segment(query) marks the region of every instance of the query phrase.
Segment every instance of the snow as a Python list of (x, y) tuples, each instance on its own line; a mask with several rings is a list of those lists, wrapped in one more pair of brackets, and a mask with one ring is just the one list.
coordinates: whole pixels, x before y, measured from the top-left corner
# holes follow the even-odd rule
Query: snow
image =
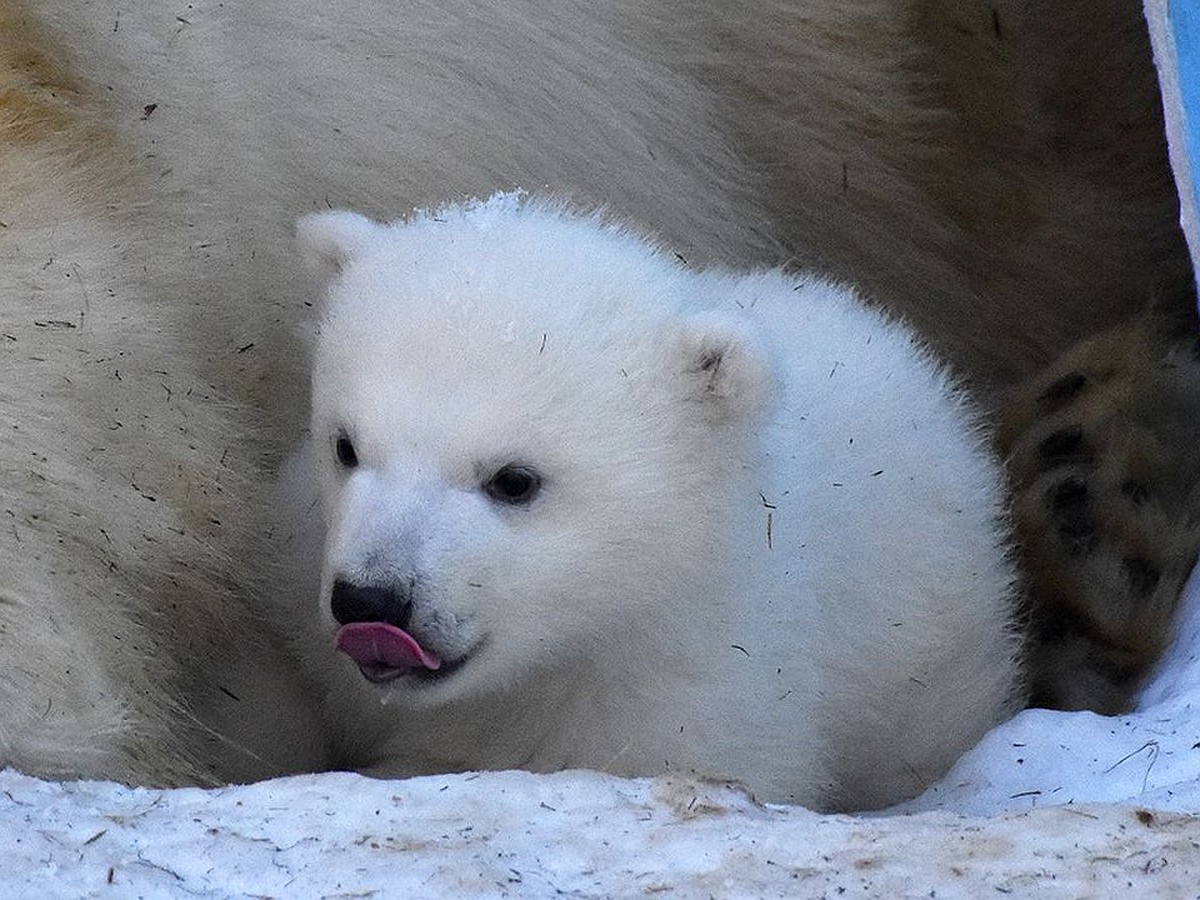
[(1137, 712), (1112, 718), (1085, 712), (1068, 714), (1034, 709), (1024, 711), (986, 736), (977, 747), (967, 753), (938, 784), (900, 810), (945, 809), (968, 815), (987, 816), (1004, 810), (1083, 802), (1135, 802), (1163, 809), (1200, 813), (1200, 570), (1198, 566), (1185, 588), (1181, 602), (1178, 634), (1152, 682), (1142, 691)]
[(1136, 713), (1120, 717), (1028, 710), (993, 731), (928, 793), (885, 814), (823, 817), (798, 807), (762, 806), (735, 784), (675, 778), (627, 780), (591, 772), (534, 775), (520, 772), (477, 773), (381, 782), (345, 772), (313, 775), (220, 789), (148, 790), (100, 782), (48, 783), (10, 771), (0, 772), (0, 897), (122, 897), (668, 896), (672, 897), (899, 896), (975, 897), (995, 893), (1048, 897), (1111, 896), (1200, 897), (1200, 817), (1200, 745), (1200, 576), (1194, 575), (1185, 593), (1179, 638)]
[(9, 773), (1, 779), (8, 799), (2, 845), (4, 896), (338, 896), (684, 896), (908, 895), (977, 896), (980, 889), (1068, 897), (1134, 886), (1138, 896), (1167, 896), (1200, 885), (1199, 833), (1191, 819), (1118, 807), (1065, 807), (974, 821), (938, 812), (902, 820), (819, 816), (798, 808), (762, 808), (736, 787), (661, 779), (628, 781), (587, 772), (542, 776), (509, 772), (383, 782), (346, 774), (300, 777), (239, 788), (158, 792), (97, 783), (49, 784)]

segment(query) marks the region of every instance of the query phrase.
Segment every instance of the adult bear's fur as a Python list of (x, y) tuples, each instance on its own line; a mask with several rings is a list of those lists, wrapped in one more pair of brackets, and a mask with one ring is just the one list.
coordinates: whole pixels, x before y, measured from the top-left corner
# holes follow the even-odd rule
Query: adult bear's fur
[(0, 7), (0, 388), (4, 421), (0, 589), (4, 670), (0, 691), (0, 758), (31, 772), (163, 783), (254, 777), (327, 761), (299, 685), (262, 639), (258, 619), (277, 585), (268, 561), (288, 558), (287, 537), (260, 520), (275, 452), (293, 437), (303, 409), (307, 366), (293, 334), (308, 297), (292, 262), (293, 214), (334, 204), (386, 216), (451, 197), (522, 185), (600, 204), (658, 235), (692, 263), (812, 262), (854, 279), (915, 322), (986, 394), (1044, 361), (1098, 324), (1181, 298), (1185, 261), (1167, 172), (1149, 53), (1136, 2), (1073, 0), (1046, 11), (1024, 4), (876, 0), (725, 4), (392, 2), (196, 4), (175, 12), (153, 1), (2, 3)]

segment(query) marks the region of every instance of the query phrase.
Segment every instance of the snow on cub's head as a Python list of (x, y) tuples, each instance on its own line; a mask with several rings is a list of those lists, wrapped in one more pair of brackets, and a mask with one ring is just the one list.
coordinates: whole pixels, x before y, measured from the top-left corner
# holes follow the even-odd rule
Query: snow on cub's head
[(740, 321), (704, 295), (708, 281), (597, 214), (581, 215), (556, 205), (504, 195), (485, 202), (451, 206), (385, 226), (345, 211), (311, 215), (298, 224), (305, 256), (330, 279), (315, 354), (311, 421), (327, 531), (320, 599), (321, 613), (336, 644), (368, 680), (423, 703), (494, 689), (586, 659), (602, 667), (661, 650), (671, 625), (708, 591), (725, 536), (722, 517), (753, 423), (769, 392), (770, 368)]

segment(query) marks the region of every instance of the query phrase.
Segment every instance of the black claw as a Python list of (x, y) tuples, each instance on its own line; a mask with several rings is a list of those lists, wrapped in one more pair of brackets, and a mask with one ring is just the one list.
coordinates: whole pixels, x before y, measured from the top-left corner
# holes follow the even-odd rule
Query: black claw
[(1089, 513), (1089, 489), (1086, 481), (1079, 477), (1070, 477), (1048, 490), (1047, 498), (1054, 518), (1058, 525), (1058, 533), (1067, 553), (1074, 558), (1091, 552), (1096, 544), (1095, 525)]
[(1082, 427), (1077, 425), (1054, 432), (1042, 440), (1038, 446), (1037, 453), (1044, 463), (1049, 467), (1076, 462), (1090, 462), (1092, 458), (1091, 451), (1084, 445)]
[(1064, 518), (1075, 518), (1083, 515), (1083, 511), (1088, 501), (1088, 488), (1087, 483), (1082, 477), (1072, 477), (1065, 480), (1048, 491), (1048, 501), (1054, 513), (1058, 516)]
[(1054, 410), (1068, 403), (1075, 398), (1087, 383), (1087, 379), (1082, 373), (1072, 372), (1056, 380), (1039, 395), (1038, 401), (1047, 406), (1050, 410)]

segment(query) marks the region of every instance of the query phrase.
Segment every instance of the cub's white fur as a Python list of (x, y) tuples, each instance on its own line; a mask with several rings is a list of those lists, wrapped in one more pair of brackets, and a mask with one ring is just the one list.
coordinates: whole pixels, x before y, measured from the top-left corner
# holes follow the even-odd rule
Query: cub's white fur
[[(915, 793), (1010, 710), (1018, 694), (1012, 587), (998, 471), (976, 432), (972, 409), (906, 329), (859, 304), (850, 290), (815, 278), (694, 271), (603, 218), (509, 195), (421, 214), (387, 227), (347, 213), (314, 214), (300, 226), (309, 259), (333, 275), (317, 342), (313, 385), (312, 448), (328, 528), (319, 602), (323, 640), (310, 654), (336, 689), (327, 705), (350, 762), (383, 774), (408, 774), (477, 767), (591, 767), (629, 774), (688, 771), (742, 778), (761, 798), (827, 806), (878, 806)], [(334, 649), (330, 597), (335, 580), (396, 591), (412, 602), (410, 634), (450, 670), (373, 684)], [(515, 504), (490, 496), (484, 485), (506, 465), (538, 473), (541, 491)]]

